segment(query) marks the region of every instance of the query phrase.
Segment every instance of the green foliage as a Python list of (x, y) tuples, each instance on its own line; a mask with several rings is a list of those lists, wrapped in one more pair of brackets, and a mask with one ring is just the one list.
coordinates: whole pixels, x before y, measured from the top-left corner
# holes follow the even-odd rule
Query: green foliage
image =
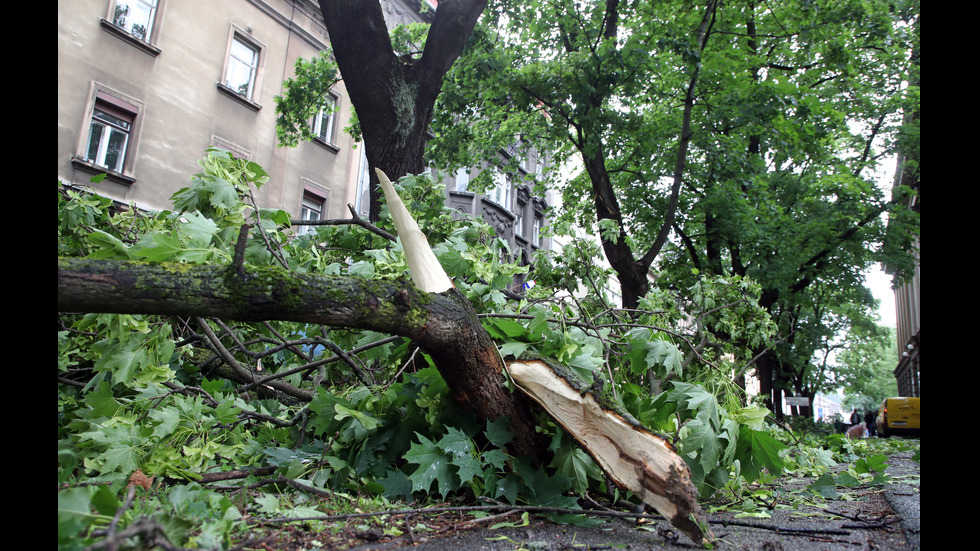
[(285, 80), (283, 84), (284, 94), (275, 96), (277, 119), (276, 123), (277, 139), (282, 146), (294, 147), (302, 140), (310, 140), (315, 137), (311, 121), (321, 110), (330, 115), (336, 104), (330, 100), (330, 90), (340, 80), (339, 71), (330, 51), (326, 49), (311, 59), (298, 58), (294, 67), (294, 76)]
[[(555, 227), (576, 224), (589, 234), (626, 246), (635, 260), (651, 252), (669, 207), (669, 181), (684, 160), (678, 210), (670, 227), (672, 239), (657, 256), (658, 285), (680, 289), (696, 298), (701, 277), (740, 277), (758, 287), (757, 301), (773, 321), (735, 319), (735, 308), (714, 315), (704, 306), (703, 330), (733, 344), (731, 352), (750, 358), (763, 351), (777, 364), (775, 385), (801, 393), (817, 391), (831, 376), (820, 367), (834, 339), (870, 319), (873, 303), (863, 284), (865, 270), (881, 261), (905, 275), (912, 272), (919, 215), (905, 206), (914, 189), (897, 187), (890, 202), (886, 194), (892, 183), (876, 174), (896, 151), (908, 152), (907, 172), (918, 174), (918, 2), (891, 4), (883, 2), (845, 3), (819, 1), (764, 7), (744, 2), (719, 6), (703, 50), (693, 41), (702, 11), (678, 2), (576, 3), (506, 2), (482, 22), (443, 87), (428, 153), (441, 167), (465, 167), (512, 142), (514, 134), (552, 155), (559, 165), (570, 159), (587, 168), (560, 182), (542, 179), (561, 195), (563, 208), (550, 216)], [(534, 274), (542, 278), (571, 273), (598, 296), (602, 273), (593, 263), (566, 262), (559, 271)], [(677, 156), (685, 94), (696, 68), (698, 73), (687, 158)], [(595, 199), (607, 186), (618, 202), (621, 218), (596, 218)], [(570, 259), (584, 248), (572, 241), (553, 261)], [(764, 335), (776, 329), (783, 339), (772, 349)]]

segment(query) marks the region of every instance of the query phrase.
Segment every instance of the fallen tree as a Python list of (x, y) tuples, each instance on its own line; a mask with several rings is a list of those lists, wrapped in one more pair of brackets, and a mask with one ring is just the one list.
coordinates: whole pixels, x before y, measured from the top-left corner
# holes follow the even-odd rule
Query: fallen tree
[[(687, 466), (665, 439), (647, 430), (592, 387), (588, 388), (558, 364), (542, 361), (504, 363), (493, 341), (481, 324), (468, 300), (455, 288), (439, 264), (421, 232), (384, 175), (379, 174), (414, 280), (375, 281), (345, 276), (328, 276), (291, 272), (283, 268), (249, 266), (238, 253), (232, 263), (223, 266), (80, 258), (59, 258), (58, 300), (59, 312), (96, 312), (215, 317), (244, 321), (281, 320), (320, 324), (325, 326), (368, 329), (409, 338), (429, 354), (445, 380), (455, 401), (483, 422), (508, 417), (514, 440), (509, 444), (513, 453), (540, 461), (546, 448), (536, 432), (529, 404), (521, 394), (507, 391), (503, 372), (506, 367), (519, 389), (542, 406), (579, 442), (617, 485), (636, 494), (697, 543), (706, 543), (713, 539), (697, 500), (698, 496)], [(269, 382), (274, 390), (302, 399), (312, 399), (284, 381)], [(242, 373), (245, 380), (254, 374)]]

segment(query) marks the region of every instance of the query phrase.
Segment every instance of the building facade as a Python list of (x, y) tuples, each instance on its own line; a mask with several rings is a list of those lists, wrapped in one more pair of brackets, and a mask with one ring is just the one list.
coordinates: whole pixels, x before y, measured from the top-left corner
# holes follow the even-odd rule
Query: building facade
[[(367, 171), (362, 149), (343, 129), (351, 118), (351, 106), (342, 81), (330, 91), (336, 107), (333, 113), (310, 121), (318, 137), (291, 148), (278, 146), (274, 97), (284, 93), (284, 81), (293, 76), (296, 59), (314, 57), (330, 45), (317, 2), (308, 0), (212, 0), (194, 3), (171, 0), (76, 0), (58, 3), (58, 95), (58, 176), (62, 184), (87, 187), (120, 203), (148, 210), (172, 209), (171, 196), (201, 170), (196, 162), (213, 146), (260, 164), (271, 177), (255, 196), (260, 207), (286, 210), (296, 219), (350, 218), (347, 203), (362, 207)], [(539, 238), (547, 204), (501, 174), (502, 190), (484, 195), (470, 193), (452, 177), (446, 178), (448, 205), (473, 214), (482, 214), (521, 257), (546, 243)], [(382, 0), (388, 26), (431, 17), (435, 2), (427, 0), (430, 10), (420, 10), (418, 0)], [(91, 182), (92, 176), (107, 174), (100, 182)], [(492, 160), (473, 171), (493, 167)]]
[[(920, 313), (921, 309), (920, 296), (920, 258), (919, 253), (920, 245), (918, 237), (914, 243), (915, 259), (915, 267), (911, 278), (895, 288), (896, 314), (896, 331), (899, 361), (894, 371), (898, 386), (900, 397), (920, 397)], [(920, 212), (920, 186), (917, 166), (906, 174), (904, 155), (898, 157), (895, 184), (901, 183), (910, 186), (914, 192), (909, 200), (908, 206), (916, 212)]]
[(920, 318), (920, 303), (919, 288), (920, 263), (917, 255), (914, 274), (911, 279), (895, 289), (896, 311), (896, 328), (897, 342), (899, 349), (899, 362), (894, 372), (898, 384), (899, 396), (920, 397), (920, 345), (919, 340)]

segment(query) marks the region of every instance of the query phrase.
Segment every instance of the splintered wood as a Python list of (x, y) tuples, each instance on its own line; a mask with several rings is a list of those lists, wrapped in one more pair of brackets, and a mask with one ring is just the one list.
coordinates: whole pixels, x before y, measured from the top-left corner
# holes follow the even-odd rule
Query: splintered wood
[(512, 379), (523, 392), (540, 405), (577, 440), (611, 479), (622, 488), (632, 492), (667, 518), (673, 525), (698, 544), (706, 545), (714, 539), (698, 501), (698, 492), (692, 482), (689, 468), (665, 439), (646, 430), (633, 420), (627, 421), (623, 415), (601, 405), (591, 392), (576, 389), (551, 366), (539, 360), (506, 362)]

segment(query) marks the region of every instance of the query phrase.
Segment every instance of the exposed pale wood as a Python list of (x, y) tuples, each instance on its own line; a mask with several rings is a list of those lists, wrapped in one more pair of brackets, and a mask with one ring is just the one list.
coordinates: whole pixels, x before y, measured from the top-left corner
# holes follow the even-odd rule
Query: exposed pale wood
[(397, 193), (394, 189), (387, 175), (380, 169), (376, 170), (393, 221), (396, 227), (398, 236), (405, 251), (406, 259), (413, 281), (418, 288), (426, 292), (441, 293), (454, 287), (451, 281), (431, 249), (425, 236)]
[(540, 360), (506, 362), (510, 376), (522, 391), (540, 405), (576, 439), (612, 480), (622, 488), (631, 491), (667, 518), (676, 527), (695, 542), (704, 545), (714, 539), (698, 501), (698, 493), (692, 482), (689, 468), (663, 437), (650, 432), (623, 412), (602, 403), (603, 399), (593, 395), (596, 389), (586, 389), (558, 374), (559, 367)]

